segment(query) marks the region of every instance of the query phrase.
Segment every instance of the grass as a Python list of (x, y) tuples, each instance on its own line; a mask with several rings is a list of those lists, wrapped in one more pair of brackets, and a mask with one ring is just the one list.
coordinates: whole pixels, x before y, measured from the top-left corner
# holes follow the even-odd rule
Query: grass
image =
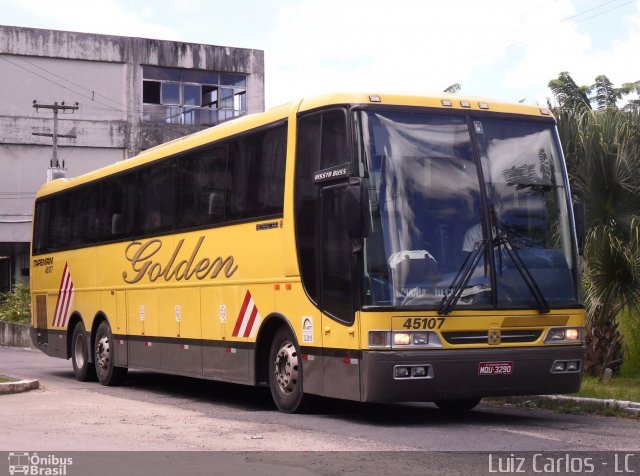
[(1, 375), (0, 376), (0, 383), (3, 383), (15, 381), (15, 379), (11, 378)]
[(581, 390), (574, 396), (594, 398), (624, 400), (628, 400), (636, 402), (640, 402), (640, 378), (613, 377), (608, 383), (603, 383), (596, 377), (585, 376), (583, 380)]

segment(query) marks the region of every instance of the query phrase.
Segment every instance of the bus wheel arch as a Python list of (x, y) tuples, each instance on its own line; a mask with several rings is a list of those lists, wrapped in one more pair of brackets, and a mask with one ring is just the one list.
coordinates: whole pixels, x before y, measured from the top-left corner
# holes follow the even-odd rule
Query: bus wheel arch
[[(302, 358), (296, 335), (289, 322), (282, 315), (277, 318), (273, 318), (261, 329), (260, 338), (257, 342), (256, 362), (261, 362), (259, 374), (260, 378), (266, 376), (274, 402), (280, 411), (287, 413), (293, 413), (301, 411), (308, 400), (303, 391), (303, 373)], [(265, 354), (267, 347), (269, 352)]]
[(66, 353), (68, 359), (72, 356), (73, 346), (73, 334), (76, 326), (80, 321), (84, 325), (82, 317), (78, 312), (75, 312), (70, 316), (67, 328), (67, 332)]
[(92, 353), (91, 338), (87, 334), (85, 326), (81, 316), (76, 313), (72, 317), (68, 329), (71, 332), (67, 332), (68, 338), (68, 355), (71, 357), (74, 374), (76, 379), (81, 382), (96, 381), (96, 375), (94, 367), (92, 363)]
[(257, 385), (269, 385), (269, 355), (271, 344), (276, 333), (281, 327), (287, 328), (291, 333), (295, 335), (289, 321), (281, 314), (274, 313), (266, 317), (261, 325), (256, 338), (256, 347), (254, 367), (256, 371), (256, 376), (255, 380)]

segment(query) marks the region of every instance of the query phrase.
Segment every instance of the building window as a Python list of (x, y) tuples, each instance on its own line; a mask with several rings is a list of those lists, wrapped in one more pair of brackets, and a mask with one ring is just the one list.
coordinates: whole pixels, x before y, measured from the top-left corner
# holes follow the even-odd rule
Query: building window
[(143, 66), (143, 118), (144, 122), (198, 125), (212, 125), (247, 113), (246, 92), (246, 75), (242, 74)]

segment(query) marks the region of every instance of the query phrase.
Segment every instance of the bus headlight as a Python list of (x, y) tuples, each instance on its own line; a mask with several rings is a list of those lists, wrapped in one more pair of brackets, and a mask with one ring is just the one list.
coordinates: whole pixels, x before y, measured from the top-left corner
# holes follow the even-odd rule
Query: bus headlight
[(370, 330), (368, 333), (368, 346), (371, 348), (401, 348), (405, 349), (422, 348), (441, 348), (442, 344), (437, 334), (432, 331), (394, 331)]
[(544, 340), (545, 344), (552, 344), (577, 343), (582, 341), (582, 327), (565, 327), (561, 328), (550, 328)]
[(407, 332), (397, 332), (393, 334), (393, 345), (410, 345), (411, 343), (411, 333)]
[(412, 344), (415, 345), (428, 345), (429, 343), (429, 334), (426, 332), (416, 332), (412, 333)]

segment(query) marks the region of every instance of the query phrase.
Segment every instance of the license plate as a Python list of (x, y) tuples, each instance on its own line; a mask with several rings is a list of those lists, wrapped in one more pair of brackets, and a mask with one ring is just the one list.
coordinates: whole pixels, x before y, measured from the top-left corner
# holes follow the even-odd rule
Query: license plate
[(505, 375), (512, 374), (514, 365), (514, 363), (510, 361), (500, 361), (498, 362), (480, 362), (478, 370), (478, 375)]

